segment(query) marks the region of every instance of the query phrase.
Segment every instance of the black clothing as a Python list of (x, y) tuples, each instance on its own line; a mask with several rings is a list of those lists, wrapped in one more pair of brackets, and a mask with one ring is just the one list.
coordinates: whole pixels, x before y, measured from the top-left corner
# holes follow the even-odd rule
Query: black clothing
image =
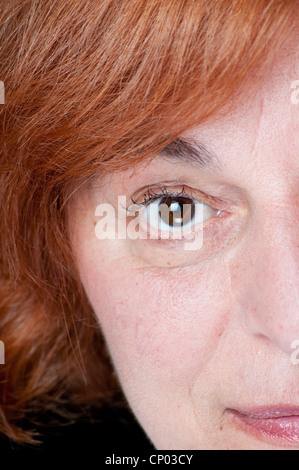
[(131, 451), (132, 455), (140, 453), (154, 451), (154, 448), (132, 414), (127, 410), (112, 409), (107, 407), (95, 413), (90, 419), (81, 419), (68, 425), (64, 423), (58, 426), (44, 426), (37, 429), (41, 434), (42, 443), (36, 446), (28, 445), (20, 445), (4, 437), (0, 438), (0, 455), (7, 452), (17, 454), (41, 454), (45, 452), (53, 454), (57, 453), (68, 455), (73, 458), (76, 456), (97, 456), (111, 453), (123, 455), (127, 454)]

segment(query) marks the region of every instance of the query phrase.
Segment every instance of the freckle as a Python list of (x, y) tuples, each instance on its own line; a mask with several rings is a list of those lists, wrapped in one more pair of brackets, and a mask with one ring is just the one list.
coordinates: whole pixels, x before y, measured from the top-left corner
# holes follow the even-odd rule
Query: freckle
[(223, 430), (223, 426), (220, 426), (219, 429), (221, 432)]

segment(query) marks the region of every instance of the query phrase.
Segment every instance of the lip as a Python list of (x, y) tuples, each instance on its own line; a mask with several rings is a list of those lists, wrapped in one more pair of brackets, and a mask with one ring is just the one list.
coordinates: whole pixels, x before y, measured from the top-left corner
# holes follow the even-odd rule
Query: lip
[(228, 409), (226, 410), (244, 430), (250, 432), (256, 437), (265, 439), (269, 442), (280, 445), (295, 446), (299, 446), (299, 407), (295, 407), (291, 405), (277, 405), (279, 406), (261, 407), (253, 409)]

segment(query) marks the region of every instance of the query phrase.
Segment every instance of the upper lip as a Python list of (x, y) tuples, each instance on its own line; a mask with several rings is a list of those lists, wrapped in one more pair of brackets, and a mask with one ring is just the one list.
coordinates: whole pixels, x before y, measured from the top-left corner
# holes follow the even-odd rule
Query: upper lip
[(284, 405), (263, 406), (254, 408), (236, 409), (228, 408), (227, 411), (234, 413), (236, 413), (249, 419), (276, 419), (281, 418), (294, 417), (299, 416), (299, 406), (297, 406), (286, 404), (288, 405), (282, 404)]

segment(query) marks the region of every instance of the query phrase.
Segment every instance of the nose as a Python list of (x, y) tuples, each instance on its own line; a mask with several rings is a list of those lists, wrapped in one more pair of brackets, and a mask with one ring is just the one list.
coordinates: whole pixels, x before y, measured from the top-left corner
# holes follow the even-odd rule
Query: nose
[(270, 217), (261, 217), (254, 225), (250, 231), (249, 239), (245, 243), (242, 259), (242, 276), (239, 276), (237, 292), (239, 306), (242, 310), (245, 326), (250, 333), (268, 339), (277, 347), (288, 354), (292, 353), (292, 343), (299, 340), (299, 248), (298, 223), (293, 211), (288, 208), (278, 210)]

